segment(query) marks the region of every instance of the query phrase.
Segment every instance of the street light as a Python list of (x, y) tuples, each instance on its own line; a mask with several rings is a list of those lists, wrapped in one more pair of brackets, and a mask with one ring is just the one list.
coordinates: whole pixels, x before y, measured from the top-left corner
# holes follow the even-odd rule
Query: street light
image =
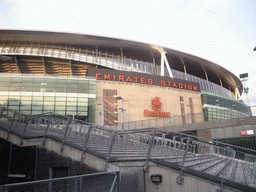
[(121, 110), (122, 114), (122, 129), (124, 129), (124, 111), (125, 111), (127, 110), (123, 108), (123, 101), (124, 101), (122, 97), (120, 96), (114, 95), (114, 98), (118, 99), (116, 100), (121, 100), (121, 108), (118, 109)]

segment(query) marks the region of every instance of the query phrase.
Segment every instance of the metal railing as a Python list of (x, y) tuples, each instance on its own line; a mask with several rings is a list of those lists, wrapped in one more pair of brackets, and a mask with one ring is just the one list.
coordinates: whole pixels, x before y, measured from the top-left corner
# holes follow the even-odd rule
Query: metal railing
[(11, 191), (46, 191), (50, 192), (55, 191), (74, 191), (78, 192), (87, 191), (98, 191), (115, 192), (119, 192), (120, 190), (119, 191), (120, 175), (119, 177), (120, 172), (103, 172), (101, 173), (97, 173), (66, 177), (34, 181), (21, 183), (9, 184), (4, 185), (0, 186), (0, 192)]
[[(165, 118), (158, 118), (146, 120), (132, 121), (128, 122), (124, 122), (124, 129), (137, 129), (141, 128), (158, 127), (167, 127), (175, 125), (189, 124), (193, 123), (197, 123), (204, 122), (204, 113), (198, 113), (196, 114), (178, 115), (171, 115), (171, 117)], [(116, 126), (110, 126), (111, 128), (118, 129), (122, 129), (122, 123), (120, 123)]]
[[(180, 126), (188, 124), (201, 123), (205, 122), (206, 123), (210, 125), (208, 126), (213, 125), (210, 127), (221, 127), (221, 125), (229, 123), (230, 126), (234, 126), (234, 122), (236, 122), (236, 120), (233, 121), (232, 119), (241, 119), (242, 122), (243, 120), (242, 119), (247, 119), (251, 117), (245, 117), (239, 118), (238, 114), (234, 114), (232, 113), (234, 112), (229, 109), (225, 110), (222, 110), (221, 113), (224, 113), (229, 115), (227, 116), (219, 116), (217, 120), (216, 116), (219, 115), (220, 111), (217, 111), (208, 116), (208, 114), (202, 113), (191, 114), (183, 115), (171, 115), (171, 117), (167, 118), (158, 118), (146, 120), (132, 121), (128, 122), (124, 122), (124, 129), (136, 129), (154, 127), (163, 127)], [(108, 126), (114, 129), (122, 129), (122, 123), (117, 124), (119, 125), (113, 126)], [(214, 116), (216, 118), (211, 121), (207, 121), (204, 119), (208, 119)], [(250, 120), (246, 123), (250, 124)], [(196, 124), (196, 126), (201, 126), (197, 124)]]
[(81, 160), (83, 160), (86, 152), (102, 158), (106, 160), (106, 171), (107, 169), (107, 164), (112, 161), (133, 160), (139, 160), (144, 161), (144, 169), (148, 171), (149, 165), (149, 161), (156, 161), (165, 165), (170, 165), (178, 167), (182, 172), (193, 170), (193, 174), (199, 173), (207, 178), (207, 175), (233, 182), (249, 187), (256, 188), (255, 171), (256, 151), (236, 146), (213, 141), (159, 128), (151, 128), (128, 130), (116, 130), (82, 121), (76, 119), (54, 114), (48, 115), (43, 114), (34, 116), (9, 109), (0, 106), (1, 128), (8, 132), (6, 140), (10, 139), (10, 135), (13, 134), (20, 136), (20, 145), (32, 138), (40, 138), (43, 145), (51, 138), (61, 143), (60, 152), (63, 152), (66, 145), (75, 147), (81, 151)]
[[(113, 55), (114, 54), (103, 53), (99, 51), (92, 51), (65, 46), (44, 44), (30, 44), (2, 43), (0, 46), (0, 54), (9, 55), (22, 55), (37, 56), (58, 58), (79, 61), (98, 65), (118, 70), (125, 71), (132, 71), (141, 73), (145, 73), (159, 75), (161, 70), (160, 66), (156, 66), (152, 63), (148, 62), (140, 61), (129, 58)], [(201, 90), (206, 92), (224, 96), (228, 98), (234, 98), (234, 94), (227, 89), (217, 84), (213, 83), (201, 78), (172, 69), (173, 77), (179, 79), (187, 80), (200, 83)]]
[(134, 60), (127, 58), (110, 54), (93, 51), (79, 49), (75, 49), (74, 47), (63, 46), (57, 45), (50, 45), (44, 44), (46, 45), (34, 44), (7, 44), (3, 43), (5, 44), (0, 44), (0, 54), (11, 55), (25, 55), (36, 56), (51, 57), (72, 60), (79, 61), (98, 65), (114, 69), (128, 71), (132, 71), (144, 73), (148, 73), (153, 74), (154, 72), (154, 66), (152, 63)]

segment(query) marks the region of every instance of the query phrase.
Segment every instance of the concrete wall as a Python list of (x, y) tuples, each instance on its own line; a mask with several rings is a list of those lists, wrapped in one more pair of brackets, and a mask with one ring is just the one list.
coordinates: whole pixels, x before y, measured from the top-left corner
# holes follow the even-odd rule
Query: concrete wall
[[(152, 99), (159, 96), (162, 107), (161, 111), (169, 112), (173, 115), (181, 115), (180, 96), (184, 97), (184, 103), (189, 105), (189, 98), (192, 98), (193, 102), (194, 109), (194, 113), (202, 113), (203, 111), (201, 99), (201, 93), (199, 92), (185, 90), (165, 87), (150, 85), (145, 85), (133, 83), (118, 82), (112, 81), (105, 81), (97, 81), (97, 94), (96, 103), (102, 104), (103, 100), (103, 89), (110, 89), (117, 90), (117, 95), (122, 97), (125, 101), (124, 103), (124, 107), (126, 110), (124, 117), (124, 122), (143, 120), (155, 119), (161, 117), (152, 117), (144, 116), (144, 109), (152, 110)], [(102, 105), (96, 105), (96, 124), (102, 124), (102, 113)], [(118, 123), (121, 123), (121, 112), (119, 111)], [(118, 101), (118, 108), (122, 107), (121, 106), (121, 101)], [(187, 107), (187, 113), (191, 113), (190, 111), (190, 107)]]
[[(158, 192), (156, 191), (163, 192), (167, 191), (170, 192), (215, 192), (220, 189), (220, 185), (199, 178), (193, 177), (194, 176), (184, 174), (182, 175), (184, 179), (184, 184), (182, 185), (176, 183), (176, 180), (180, 173), (169, 168), (162, 166), (156, 166), (158, 165), (151, 167), (150, 168), (149, 172), (146, 172), (145, 178), (146, 190), (148, 192)], [(154, 174), (161, 174), (162, 176), (162, 183), (158, 184), (152, 183), (151, 179), (151, 175), (153, 175)], [(224, 192), (239, 191), (232, 189), (224, 188)]]

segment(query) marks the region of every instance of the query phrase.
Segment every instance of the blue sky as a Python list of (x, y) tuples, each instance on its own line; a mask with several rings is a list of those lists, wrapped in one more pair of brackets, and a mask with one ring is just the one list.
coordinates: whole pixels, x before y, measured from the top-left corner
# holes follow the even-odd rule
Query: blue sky
[[(250, 87), (248, 100), (250, 105), (256, 105), (256, 52), (252, 51), (256, 44), (256, 0), (168, 0), (164, 1), (150, 0), (132, 0), (128, 1), (104, 0), (100, 1), (72, 0), (0, 0), (0, 28), (5, 29), (22, 29), (67, 32), (105, 36), (137, 41), (154, 44), (192, 54), (213, 62), (227, 69), (238, 76), (242, 73), (249, 72), (249, 79), (246, 83)], [(246, 96), (242, 96), (242, 99), (247, 102)], [(256, 107), (253, 108), (256, 114)]]

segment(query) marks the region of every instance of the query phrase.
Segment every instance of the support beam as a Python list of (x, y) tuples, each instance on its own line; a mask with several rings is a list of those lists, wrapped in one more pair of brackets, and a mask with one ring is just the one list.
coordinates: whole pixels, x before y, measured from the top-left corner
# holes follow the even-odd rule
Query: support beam
[(153, 56), (153, 63), (154, 67), (153, 70), (153, 74), (156, 75), (156, 69), (155, 58)]
[(15, 55), (14, 58), (16, 63), (17, 69), (17, 73), (21, 73), (21, 69), (20, 64), (17, 57)]
[(72, 62), (72, 60), (70, 60), (70, 74), (71, 78), (73, 75)]
[(187, 73), (185, 63), (182, 57), (180, 55), (180, 58), (182, 62), (184, 70), (186, 81), (187, 79)]
[(173, 78), (173, 74), (172, 73), (167, 59), (165, 53), (167, 53), (163, 51), (161, 54), (161, 76), (164, 76), (164, 62), (166, 64), (167, 70), (169, 74), (170, 77)]
[[(238, 87), (235, 87), (235, 98), (237, 101), (240, 97), (240, 95)], [(247, 102), (249, 106), (248, 100), (247, 98)]]
[(43, 65), (44, 75), (46, 75), (47, 74), (47, 70), (45, 58), (43, 57), (42, 56)]
[(219, 76), (220, 85), (223, 87), (222, 81), (220, 77)]
[(208, 81), (208, 76), (206, 70), (205, 72), (205, 76), (207, 81)]

